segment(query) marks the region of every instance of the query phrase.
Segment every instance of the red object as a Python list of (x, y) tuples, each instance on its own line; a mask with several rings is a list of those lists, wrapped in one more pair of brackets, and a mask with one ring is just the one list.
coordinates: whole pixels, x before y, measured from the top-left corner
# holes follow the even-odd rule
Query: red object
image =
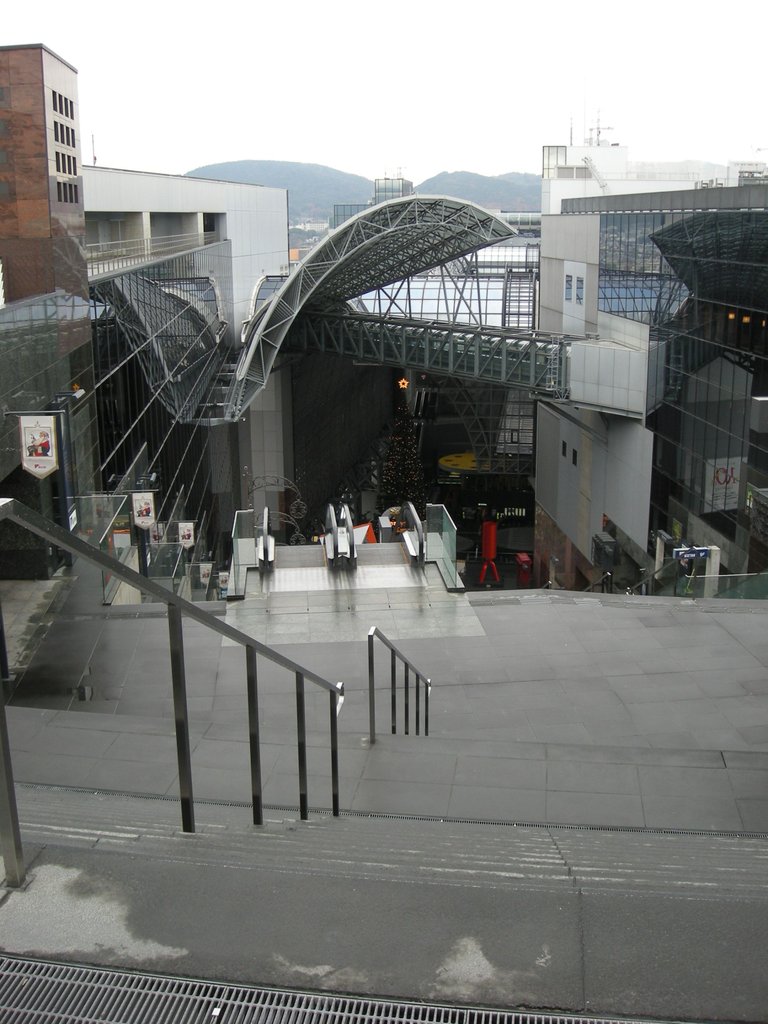
[(529, 554), (523, 552), (519, 552), (515, 555), (515, 559), (517, 566), (517, 581), (519, 586), (527, 585), (530, 583), (532, 568), (532, 560)]
[(489, 520), (482, 523), (481, 542), (481, 550), (483, 562), (478, 582), (484, 582), (487, 570), (490, 566), (494, 581), (498, 582), (500, 578), (494, 559), (495, 559), (497, 550), (497, 524), (495, 520)]

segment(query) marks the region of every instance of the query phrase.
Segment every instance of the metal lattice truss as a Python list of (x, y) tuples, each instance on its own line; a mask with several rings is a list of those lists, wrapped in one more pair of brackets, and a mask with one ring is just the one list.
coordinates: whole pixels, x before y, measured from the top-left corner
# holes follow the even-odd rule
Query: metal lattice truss
[(300, 312), (335, 310), (358, 296), (458, 258), (484, 246), (515, 236), (516, 230), (479, 206), (445, 197), (411, 196), (392, 200), (366, 210), (344, 223), (315, 248), (290, 276), (269, 302), (265, 303), (243, 327), (243, 351), (225, 401), (225, 419), (236, 419), (265, 385), (283, 341)]
[(294, 324), (289, 341), (290, 350), (315, 349), (349, 357), (360, 362), (417, 370), (442, 376), (524, 389), (541, 397), (563, 399), (568, 397), (567, 375), (568, 339), (560, 335), (548, 335), (541, 332), (519, 332), (505, 329), (388, 318), (347, 312), (304, 316)]

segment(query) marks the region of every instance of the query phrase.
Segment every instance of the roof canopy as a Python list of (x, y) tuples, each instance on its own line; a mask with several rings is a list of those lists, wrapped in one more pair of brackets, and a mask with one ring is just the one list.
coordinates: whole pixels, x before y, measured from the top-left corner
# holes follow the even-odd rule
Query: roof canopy
[(299, 313), (305, 310), (330, 310), (355, 297), (467, 254), (477, 249), (514, 236), (517, 231), (488, 211), (465, 201), (446, 197), (412, 196), (392, 200), (359, 213), (326, 237), (291, 274), (270, 300), (244, 325), (242, 337), (244, 348), (227, 401), (227, 418), (235, 419), (264, 386), (282, 342)]

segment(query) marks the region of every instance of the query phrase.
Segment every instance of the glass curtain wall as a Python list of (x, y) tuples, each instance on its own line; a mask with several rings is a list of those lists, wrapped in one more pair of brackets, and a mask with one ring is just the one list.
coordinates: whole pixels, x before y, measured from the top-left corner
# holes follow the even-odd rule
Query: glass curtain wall
[(647, 425), (655, 434), (651, 505), (651, 529), (663, 529), (677, 539), (689, 539), (698, 519), (711, 531), (711, 544), (720, 542), (728, 556), (743, 567), (751, 547), (752, 568), (765, 568), (754, 561), (755, 550), (749, 536), (749, 489), (768, 487), (768, 433), (755, 419), (755, 404), (768, 394), (768, 212), (741, 210), (601, 215), (599, 302), (600, 309), (649, 324), (649, 365)]
[(122, 479), (146, 444), (146, 474), (157, 488), (156, 505), (158, 522), (169, 522), (180, 494), (184, 496), (186, 518), (200, 524), (209, 523), (212, 542), (220, 529), (212, 499), (209, 441), (210, 393), (229, 351), (224, 340), (227, 321), (231, 322), (232, 294), (229, 243), (222, 243), (101, 280), (90, 287), (95, 380), (101, 443), (100, 469), (104, 488), (110, 491)]

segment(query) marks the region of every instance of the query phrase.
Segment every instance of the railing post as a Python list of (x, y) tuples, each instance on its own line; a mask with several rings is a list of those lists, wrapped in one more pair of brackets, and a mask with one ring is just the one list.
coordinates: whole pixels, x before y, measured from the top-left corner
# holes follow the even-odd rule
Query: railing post
[(396, 654), (393, 649), (391, 652), (391, 731), (395, 735), (397, 730), (396, 723)]
[(338, 694), (330, 691), (329, 696), (330, 707), (329, 711), (330, 719), (331, 763), (332, 798), (332, 816), (339, 817), (339, 773), (338, 750), (338, 726), (337, 721), (339, 709), (338, 704)]
[(25, 872), (12, 768), (5, 704), (5, 696), (0, 684), (0, 842), (5, 872), (5, 881), (7, 886), (17, 888), (23, 886), (25, 879)]
[(175, 605), (168, 604), (168, 619), (173, 696), (180, 795), (183, 831), (191, 833), (195, 832), (191, 765), (184, 657), (182, 618), (180, 609)]
[(416, 671), (415, 678), (415, 732), (417, 736), (420, 735), (420, 687), (421, 679), (420, 674)]
[(253, 821), (255, 825), (263, 825), (262, 777), (261, 773), (259, 717), (257, 673), (257, 654), (255, 648), (247, 644), (245, 648), (246, 660), (248, 713), (249, 731), (249, 747), (252, 799)]
[[(1, 602), (0, 605), (0, 682), (10, 682), (10, 671), (7, 650), (6, 638), (4, 626), (4, 622)], [(2, 697), (2, 686), (0, 686), (0, 697)]]
[(300, 672), (296, 672), (295, 676), (296, 686), (297, 730), (297, 741), (299, 784), (300, 810), (300, 818), (304, 821), (308, 819), (307, 755), (306, 734), (305, 698), (304, 691), (304, 675)]
[(409, 667), (407, 662), (404, 662), (404, 731), (405, 735), (409, 735)]
[(374, 649), (375, 626), (368, 631), (368, 685), (369, 707), (369, 741), (372, 746), (376, 742), (375, 708)]
[(429, 698), (431, 686), (431, 682), (428, 678), (424, 680), (425, 686), (424, 709), (424, 734), (426, 738), (429, 734)]

